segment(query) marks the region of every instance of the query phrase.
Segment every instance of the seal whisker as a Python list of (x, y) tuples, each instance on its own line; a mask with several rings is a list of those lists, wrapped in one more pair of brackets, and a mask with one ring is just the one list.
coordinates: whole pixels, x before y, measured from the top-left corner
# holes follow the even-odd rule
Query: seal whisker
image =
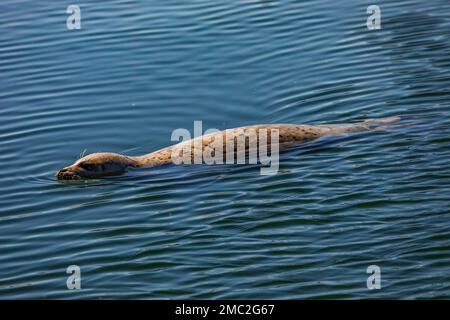
[(80, 159), (84, 157), (87, 150), (88, 149), (84, 149), (80, 154), (78, 159)]

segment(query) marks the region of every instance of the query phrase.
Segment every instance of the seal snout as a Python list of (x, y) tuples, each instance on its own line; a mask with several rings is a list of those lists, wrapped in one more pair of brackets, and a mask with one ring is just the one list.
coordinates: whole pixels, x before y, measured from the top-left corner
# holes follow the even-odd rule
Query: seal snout
[(69, 166), (58, 171), (56, 175), (58, 179), (63, 180), (75, 180), (80, 179), (80, 176), (71, 168)]

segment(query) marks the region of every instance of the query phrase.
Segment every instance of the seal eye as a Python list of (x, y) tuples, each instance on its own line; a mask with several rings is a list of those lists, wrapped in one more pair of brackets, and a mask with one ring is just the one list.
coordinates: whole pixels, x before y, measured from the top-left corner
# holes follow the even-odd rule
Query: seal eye
[(81, 164), (80, 166), (84, 169), (88, 171), (92, 171), (94, 167), (93, 165), (89, 164)]

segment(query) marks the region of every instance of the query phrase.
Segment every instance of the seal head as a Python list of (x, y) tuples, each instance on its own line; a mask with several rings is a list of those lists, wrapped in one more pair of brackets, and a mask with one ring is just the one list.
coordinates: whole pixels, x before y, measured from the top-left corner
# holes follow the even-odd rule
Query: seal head
[(126, 156), (114, 153), (94, 153), (81, 158), (73, 164), (58, 171), (56, 175), (59, 180), (75, 180), (89, 178), (95, 178), (110, 175), (115, 175), (123, 173), (130, 167), (138, 167), (138, 162), (131, 157)]

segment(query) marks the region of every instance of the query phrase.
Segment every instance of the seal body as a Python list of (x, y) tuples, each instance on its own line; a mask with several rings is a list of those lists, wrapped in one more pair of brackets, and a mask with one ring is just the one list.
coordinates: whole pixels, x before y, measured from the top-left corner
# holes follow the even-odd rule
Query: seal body
[(291, 124), (266, 124), (247, 126), (229, 129), (205, 135), (176, 144), (142, 156), (127, 156), (114, 153), (96, 153), (88, 155), (80, 159), (73, 164), (60, 170), (57, 174), (58, 179), (72, 179), (95, 178), (107, 175), (118, 174), (125, 172), (127, 168), (132, 167), (156, 166), (165, 164), (176, 163), (176, 159), (189, 159), (184, 163), (205, 163), (204, 155), (210, 153), (213, 157), (216, 150), (222, 150), (223, 160), (236, 159), (242, 151), (248, 154), (265, 146), (270, 153), (274, 147), (281, 151), (298, 144), (314, 140), (323, 136), (336, 135), (352, 132), (369, 131), (378, 128), (382, 125), (400, 120), (399, 116), (379, 119), (369, 119), (358, 123), (348, 124), (313, 125)]
[[(236, 158), (239, 148), (239, 142), (243, 142), (244, 150), (248, 153), (257, 148), (262, 144), (261, 137), (265, 137), (265, 143), (270, 153), (272, 140), (272, 134), (277, 131), (279, 149), (284, 150), (291, 146), (316, 139), (324, 135), (326, 129), (307, 125), (281, 124), (263, 124), (259, 125), (247, 126), (224, 130), (219, 132), (201, 136), (190, 140), (184, 141), (175, 145), (156, 151), (147, 155), (134, 157), (142, 165), (157, 165), (174, 163), (173, 154), (183, 157), (183, 153), (188, 151), (191, 157), (191, 163), (194, 164), (194, 158), (199, 158), (209, 149), (211, 153), (218, 149), (222, 149), (224, 160), (231, 157)], [(256, 145), (251, 146), (252, 138)]]
[[(234, 128), (225, 130), (219, 132), (201, 136), (154, 152), (143, 156), (133, 157), (139, 162), (141, 166), (148, 165), (157, 165), (174, 163), (173, 155), (177, 154), (179, 158), (183, 158), (183, 154), (188, 150), (192, 161), (186, 161), (183, 163), (188, 163), (195, 164), (195, 158), (199, 159), (210, 149), (211, 153), (218, 149), (223, 150), (223, 164), (228, 159), (237, 157), (240, 141), (245, 143), (244, 150), (248, 153), (253, 151), (257, 152), (258, 148), (263, 144), (267, 145), (268, 152), (271, 152), (273, 140), (272, 136), (276, 131), (277, 137), (278, 150), (282, 151), (298, 144), (308, 142), (327, 135), (336, 135), (348, 132), (368, 131), (371, 127), (366, 123), (359, 124), (339, 125), (318, 125), (278, 124), (264, 124)], [(253, 137), (256, 144), (252, 147), (251, 142)], [(261, 142), (261, 137), (265, 137), (264, 142)]]

